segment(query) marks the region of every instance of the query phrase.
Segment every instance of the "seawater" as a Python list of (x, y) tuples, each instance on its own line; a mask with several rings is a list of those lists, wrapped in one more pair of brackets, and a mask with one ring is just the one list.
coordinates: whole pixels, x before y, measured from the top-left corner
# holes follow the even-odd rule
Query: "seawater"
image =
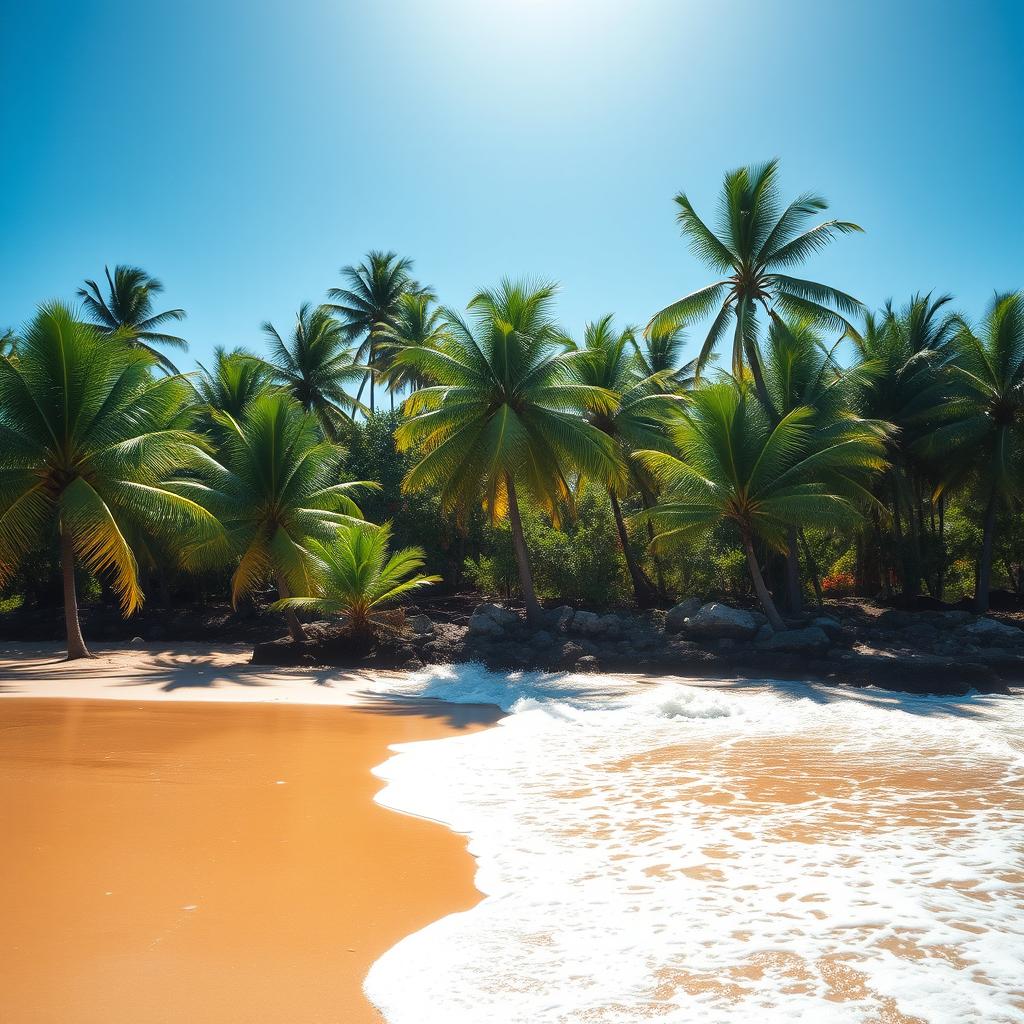
[(922, 697), (787, 683), (705, 686), (566, 674), (493, 674), (474, 664), (434, 668), (377, 687), (392, 694), (498, 704), (509, 713), (495, 728), (463, 736), (403, 745), (376, 772), (387, 783), (377, 799), (397, 810), (434, 819), (467, 836), (483, 898), (472, 910), (448, 916), (399, 942), (369, 971), (365, 991), (391, 1024), (616, 1024), (637, 1021), (713, 1024), (791, 1022), (937, 1024), (1024, 1022), (1024, 703), (1019, 696)]

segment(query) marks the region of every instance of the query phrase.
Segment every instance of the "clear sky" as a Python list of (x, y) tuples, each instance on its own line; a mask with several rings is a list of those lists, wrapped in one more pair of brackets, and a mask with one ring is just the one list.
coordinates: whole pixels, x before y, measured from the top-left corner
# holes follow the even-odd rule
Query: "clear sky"
[(417, 276), (455, 306), (504, 275), (541, 275), (561, 282), (561, 317), (571, 332), (608, 310), (633, 323), (710, 279), (678, 236), (671, 197), (682, 188), (709, 214), (724, 170), (778, 155), (786, 197), (814, 188), (829, 197), (835, 215), (860, 222), (867, 233), (841, 239), (806, 271), (873, 304), (932, 288), (954, 292), (964, 310), (977, 315), (993, 290), (1024, 287), (1024, 0), (941, 2), (696, 0), (185, 0), (60, 2), (0, 0), (0, 326), (22, 324), (40, 300), (72, 296), (83, 278), (101, 276), (104, 263), (136, 263), (165, 281), (165, 306), (185, 306), (192, 357), (204, 359), (215, 344), (260, 346), (263, 319), (286, 328), (302, 300), (320, 301), (342, 267), (377, 247), (414, 257)]

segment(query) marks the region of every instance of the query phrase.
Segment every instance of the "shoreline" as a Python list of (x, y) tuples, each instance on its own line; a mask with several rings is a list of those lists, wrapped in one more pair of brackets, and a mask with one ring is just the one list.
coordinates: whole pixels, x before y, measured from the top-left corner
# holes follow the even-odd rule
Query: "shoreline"
[[(20, 698), (0, 702), (0, 817), (12, 824), (0, 839), (6, 869), (0, 879), (6, 917), (0, 962), (0, 1016), (13, 1022), (169, 1024), (182, 1019), (215, 1020), (220, 1024), (283, 1024), (292, 1020), (378, 1024), (383, 1019), (362, 991), (369, 967), (402, 938), (449, 914), (470, 908), (482, 897), (473, 882), (476, 866), (464, 838), (432, 819), (386, 807), (375, 799), (385, 784), (373, 771), (394, 756), (392, 746), (484, 730), (502, 714), (496, 707), (375, 696), (355, 677), (310, 683), (311, 672), (246, 671), (223, 648), (199, 665), (186, 661), (197, 653), (174, 644), (179, 661), (154, 663), (133, 649), (104, 650), (90, 663), (47, 662), (48, 650), (15, 666), (10, 647), (0, 651), (0, 697)], [(73, 697), (74, 673), (84, 667), (91, 676)], [(150, 685), (125, 686), (126, 675), (147, 675)], [(217, 668), (217, 685), (200, 685)]]

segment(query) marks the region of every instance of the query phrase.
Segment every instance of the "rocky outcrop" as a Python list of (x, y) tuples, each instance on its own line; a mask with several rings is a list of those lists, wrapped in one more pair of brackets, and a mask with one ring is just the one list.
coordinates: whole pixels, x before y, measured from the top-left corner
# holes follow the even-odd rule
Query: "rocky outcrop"
[(518, 616), (499, 605), (488, 603), (482, 603), (475, 608), (469, 620), (468, 627), (471, 635), (486, 636), (500, 636), (510, 627), (517, 624), (519, 620)]
[(693, 615), (688, 617), (685, 623), (685, 629), (688, 636), (712, 640), (729, 639), (751, 639), (757, 632), (760, 624), (750, 612), (715, 602), (703, 605)]
[(683, 630), (687, 619), (694, 615), (700, 610), (702, 603), (701, 599), (696, 597), (690, 597), (676, 605), (668, 611), (665, 617), (664, 632), (671, 634), (678, 633)]
[(991, 618), (981, 617), (974, 622), (963, 625), (956, 630), (956, 636), (968, 642), (987, 645), (1013, 645), (1024, 643), (1024, 630), (1004, 624)]
[(792, 629), (776, 632), (758, 644), (765, 650), (804, 654), (821, 654), (828, 650), (830, 643), (829, 637), (821, 627), (813, 625), (805, 628)]

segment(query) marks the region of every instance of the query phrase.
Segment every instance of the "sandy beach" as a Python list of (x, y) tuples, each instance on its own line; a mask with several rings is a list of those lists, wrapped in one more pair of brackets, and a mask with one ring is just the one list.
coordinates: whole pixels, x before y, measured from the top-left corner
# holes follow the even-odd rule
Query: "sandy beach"
[(343, 1022), (354, 1024), (381, 1020), (361, 991), (370, 964), (405, 935), (478, 900), (464, 839), (433, 823), (390, 811), (372, 802), (382, 783), (370, 771), (389, 757), (389, 744), (457, 734), (494, 719), (496, 709), (360, 697), (358, 678), (251, 668), (243, 648), (209, 651), (182, 645), (169, 652), (107, 650), (88, 663), (60, 663), (58, 648), (6, 649), (0, 661), (0, 694), (28, 698), (0, 700), (0, 897), (5, 913), (0, 939), (0, 1017), (8, 1024), (113, 1024)]

